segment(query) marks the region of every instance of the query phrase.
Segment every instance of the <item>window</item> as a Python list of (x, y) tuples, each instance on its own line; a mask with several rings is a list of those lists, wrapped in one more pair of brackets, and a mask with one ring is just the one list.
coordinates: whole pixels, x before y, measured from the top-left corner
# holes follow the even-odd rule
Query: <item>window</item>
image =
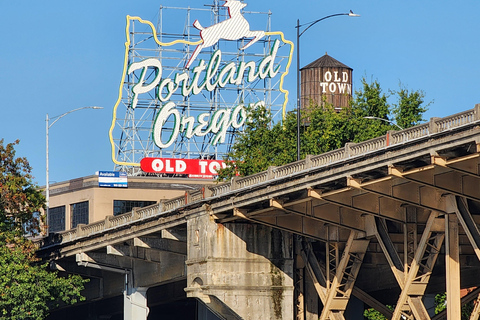
[(61, 207), (49, 208), (49, 215), (48, 220), (49, 232), (52, 233), (63, 231), (64, 231), (66, 227), (65, 224), (65, 210), (66, 210), (65, 206), (59, 206)]
[(88, 224), (89, 222), (89, 203), (90, 202), (86, 201), (84, 202), (76, 203), (70, 205), (71, 218), (72, 224), (72, 229), (77, 227), (76, 226), (79, 224)]
[(134, 207), (145, 207), (151, 205), (156, 204), (156, 201), (138, 201), (118, 200), (114, 200), (114, 212), (113, 210), (114, 216), (116, 216), (124, 213), (131, 212)]

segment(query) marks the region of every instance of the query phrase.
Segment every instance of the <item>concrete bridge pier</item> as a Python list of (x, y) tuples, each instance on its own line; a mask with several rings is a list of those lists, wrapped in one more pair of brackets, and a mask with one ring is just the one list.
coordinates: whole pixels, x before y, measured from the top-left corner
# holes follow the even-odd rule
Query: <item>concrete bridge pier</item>
[(147, 306), (147, 288), (132, 288), (128, 286), (124, 292), (124, 320), (147, 320), (149, 309)]
[(218, 224), (210, 214), (203, 214), (187, 221), (188, 248), (187, 253), (187, 288), (185, 289), (187, 296), (196, 298), (203, 302), (212, 312), (222, 319), (293, 319), (293, 269), (292, 238), (291, 234), (261, 225), (246, 223), (232, 223)]

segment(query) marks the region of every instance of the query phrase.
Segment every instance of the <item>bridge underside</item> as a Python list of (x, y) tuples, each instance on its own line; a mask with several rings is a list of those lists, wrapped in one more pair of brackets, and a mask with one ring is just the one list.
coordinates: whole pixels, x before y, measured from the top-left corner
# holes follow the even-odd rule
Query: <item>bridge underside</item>
[[(312, 282), (323, 307), (319, 319), (342, 319), (349, 299), (354, 296), (380, 311), (389, 319), (432, 319), (433, 308), (424, 304), (425, 296), (447, 292), (447, 311), (435, 318), (461, 319), (461, 305), (479, 298), (480, 237), (478, 226), (480, 222), (480, 165), (479, 158), (480, 144), (475, 139), (439, 149), (431, 148), (395, 158), (393, 153), (387, 163), (366, 166), (360, 161), (337, 173), (331, 170), (320, 179), (307, 175), (292, 188), (286, 188), (287, 183), (271, 184), (257, 197), (237, 195), (230, 208), (212, 205), (212, 214), (218, 223), (228, 223), (241, 219), (297, 234), (295, 250), (296, 266), (303, 266), (296, 273)], [(296, 305), (305, 308), (305, 297), (300, 287)], [(473, 291), (461, 301), (461, 288)], [(306, 310), (299, 310), (298, 318), (308, 317)], [(385, 308), (386, 304), (396, 307), (392, 310)], [(471, 318), (478, 317), (477, 307)]]
[[(104, 293), (103, 298), (122, 292), (132, 301), (138, 293), (141, 306), (151, 308), (148, 288), (175, 282), (184, 284), (184, 297), (197, 298), (221, 319), (348, 319), (348, 305), (360, 301), (386, 315), (388, 319), (461, 319), (461, 305), (480, 298), (480, 231), (480, 131), (477, 127), (461, 132), (450, 132), (427, 141), (413, 141), (398, 148), (384, 150), (322, 168), (316, 168), (247, 188), (233, 190), (229, 195), (190, 203), (180, 210), (128, 224), (123, 227), (85, 235), (73, 242), (61, 242), (41, 250), (45, 257), (55, 258), (60, 269), (88, 276)], [(433, 315), (427, 298), (434, 294), (447, 292), (446, 311), (438, 315)], [(480, 306), (476, 303), (471, 319), (478, 319)], [(469, 288), (469, 293), (463, 297), (461, 290)]]

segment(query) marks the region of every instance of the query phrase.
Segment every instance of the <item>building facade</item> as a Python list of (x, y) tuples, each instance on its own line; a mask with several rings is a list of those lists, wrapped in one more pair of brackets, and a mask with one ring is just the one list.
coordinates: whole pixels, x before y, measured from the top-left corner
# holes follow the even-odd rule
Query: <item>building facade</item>
[(128, 184), (121, 187), (100, 187), (99, 176), (93, 175), (54, 184), (50, 186), (50, 193), (48, 227), (50, 233), (59, 232), (75, 228), (80, 224), (87, 224), (103, 220), (108, 216), (114, 216), (132, 211), (133, 209), (159, 203), (159, 201), (166, 200), (184, 195), (186, 191), (201, 189), (203, 185), (215, 183), (215, 180), (177, 178), (141, 177), (128, 177)]

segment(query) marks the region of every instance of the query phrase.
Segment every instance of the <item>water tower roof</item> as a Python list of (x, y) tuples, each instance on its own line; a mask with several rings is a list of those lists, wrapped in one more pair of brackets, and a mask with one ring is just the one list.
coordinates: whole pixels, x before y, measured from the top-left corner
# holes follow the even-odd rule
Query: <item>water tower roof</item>
[(301, 69), (302, 70), (306, 69), (319, 68), (344, 68), (348, 69), (353, 70), (353, 69), (333, 58), (326, 53), (325, 55), (311, 63)]

